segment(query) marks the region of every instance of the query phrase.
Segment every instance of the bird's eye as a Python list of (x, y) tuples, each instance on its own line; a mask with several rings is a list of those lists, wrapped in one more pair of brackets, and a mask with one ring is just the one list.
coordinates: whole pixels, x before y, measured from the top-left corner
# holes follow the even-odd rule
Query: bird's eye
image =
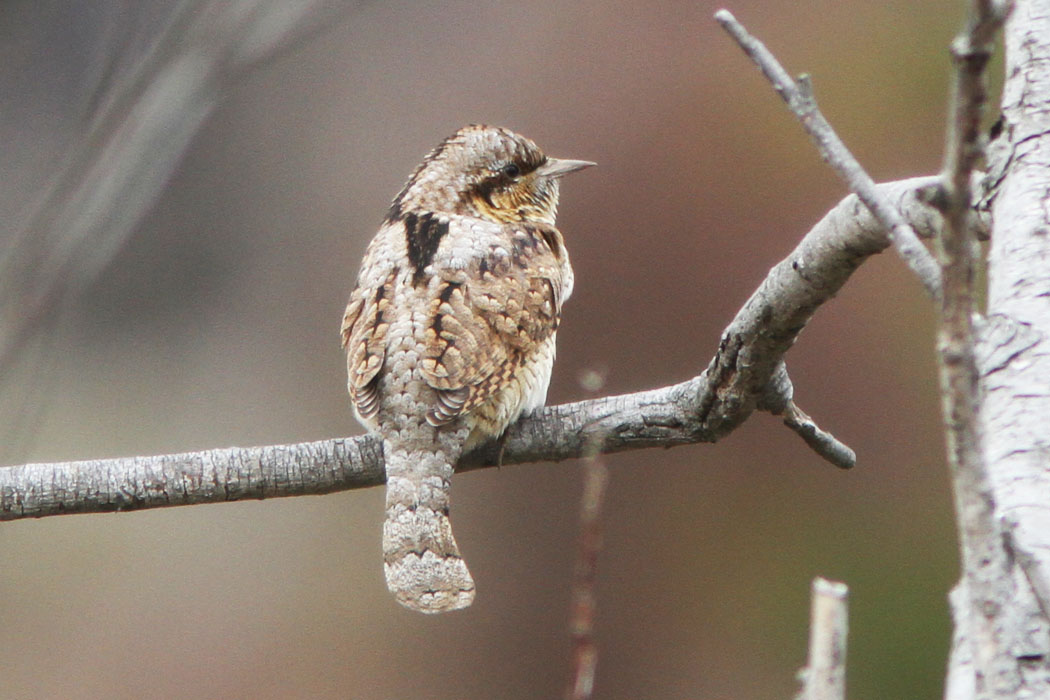
[(516, 163), (510, 162), (503, 166), (502, 173), (506, 176), (512, 178), (518, 177), (521, 173), (521, 169)]

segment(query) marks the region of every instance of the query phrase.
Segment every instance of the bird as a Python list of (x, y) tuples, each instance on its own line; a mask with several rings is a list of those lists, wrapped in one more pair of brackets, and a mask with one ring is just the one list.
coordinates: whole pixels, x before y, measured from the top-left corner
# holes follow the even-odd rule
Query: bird
[(504, 128), (474, 124), (459, 129), (426, 155), (392, 203), (378, 231), (367, 248), (341, 324), (341, 341), (347, 355), (348, 389), (357, 420), (381, 438), (387, 480), (382, 545), (386, 585), (399, 604), (422, 613), (439, 613), (465, 608), (475, 600), (475, 583), (459, 551), (449, 520), (451, 477), (459, 457), (476, 445), (501, 436), (512, 422), (544, 405), (551, 375), (562, 306), (573, 292), (574, 276), (563, 237), (555, 225), (561, 177), (594, 165), (590, 161), (550, 158), (531, 140)]

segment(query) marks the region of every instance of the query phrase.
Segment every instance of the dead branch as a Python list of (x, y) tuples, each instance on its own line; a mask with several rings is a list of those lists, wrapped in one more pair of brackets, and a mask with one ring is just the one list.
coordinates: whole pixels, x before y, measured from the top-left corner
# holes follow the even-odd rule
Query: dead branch
[(935, 201), (944, 216), (946, 224), (936, 242), (944, 286), (938, 325), (938, 364), (949, 467), (951, 471), (963, 575), (966, 585), (959, 588), (968, 605), (967, 614), (956, 619), (971, 647), (976, 697), (1014, 697), (1021, 678), (1009, 639), (1008, 614), (1014, 595), (1011, 558), (1007, 550), (1003, 527), (996, 512), (994, 491), (984, 454), (978, 420), (981, 391), (976, 356), (976, 289), (979, 248), (973, 225), (972, 174), (983, 157), (981, 121), (987, 97), (985, 69), (991, 57), (996, 37), (1006, 17), (1007, 5), (986, 0), (974, 0), (968, 24), (951, 45), (955, 69), (950, 101), (944, 169)]
[[(674, 386), (545, 408), (510, 427), (504, 442), (503, 465), (581, 457), (596, 438), (601, 453), (717, 441), (732, 432), (757, 408), (786, 415), (800, 433), (816, 435), (838, 466), (851, 466), (850, 450), (809, 421), (800, 421), (782, 359), (817, 309), (831, 299), (863, 261), (891, 245), (883, 227), (852, 194), (839, 203), (810, 231), (792, 253), (773, 268), (723, 333), (716, 354), (702, 374)], [(293, 445), (219, 449), (172, 455), (25, 465), (0, 469), (0, 520), (65, 514), (114, 511), (324, 493), (384, 484), (384, 467), (378, 441), (370, 435)], [(921, 202), (916, 193), (936, 182), (936, 178), (919, 178), (879, 185), (879, 193), (915, 228), (930, 234), (939, 227), (939, 215)], [(491, 443), (463, 458), (459, 470), (493, 466), (498, 462), (499, 447)]]
[(818, 109), (808, 76), (801, 76), (795, 82), (767, 48), (743, 27), (727, 9), (717, 11), (714, 17), (755, 63), (798, 119), (817, 147), (822, 156), (887, 229), (892, 244), (904, 261), (920, 280), (931, 297), (938, 298), (941, 290), (940, 272), (933, 258), (908, 224), (880, 194), (873, 180), (854, 157)]

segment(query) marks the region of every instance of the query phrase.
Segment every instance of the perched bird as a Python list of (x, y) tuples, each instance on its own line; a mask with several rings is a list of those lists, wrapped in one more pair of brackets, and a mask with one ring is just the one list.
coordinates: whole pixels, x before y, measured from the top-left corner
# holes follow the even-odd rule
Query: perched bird
[(500, 434), (519, 416), (544, 405), (555, 354), (555, 338), (562, 306), (573, 290), (573, 273), (561, 233), (555, 227), (560, 177), (594, 163), (548, 157), (530, 140), (503, 128), (473, 125), (458, 130), (427, 155), (393, 202), (383, 224), (368, 247), (342, 322), (342, 343), (347, 352), (349, 392), (359, 421), (382, 438), (387, 480), (383, 551), (387, 586), (403, 606), (429, 614), (470, 606), (476, 587), (459, 551), (449, 521), (449, 491), (454, 465), (466, 449)]

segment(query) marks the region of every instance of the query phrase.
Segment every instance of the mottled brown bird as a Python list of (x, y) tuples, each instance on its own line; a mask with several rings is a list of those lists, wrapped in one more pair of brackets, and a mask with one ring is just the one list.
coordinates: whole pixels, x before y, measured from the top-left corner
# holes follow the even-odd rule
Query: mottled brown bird
[(573, 274), (563, 239), (555, 224), (560, 177), (594, 164), (548, 157), (530, 140), (502, 128), (471, 124), (446, 139), (427, 156), (393, 202), (385, 221), (368, 247), (342, 322), (342, 341), (348, 357), (348, 389), (359, 421), (382, 437), (387, 479), (383, 548), (387, 586), (402, 605), (429, 614), (470, 606), (476, 586), (462, 559), (448, 519), (450, 479), (459, 456), (471, 446), (500, 434), (519, 416), (544, 405), (555, 354), (555, 338), (562, 306), (573, 290)]

